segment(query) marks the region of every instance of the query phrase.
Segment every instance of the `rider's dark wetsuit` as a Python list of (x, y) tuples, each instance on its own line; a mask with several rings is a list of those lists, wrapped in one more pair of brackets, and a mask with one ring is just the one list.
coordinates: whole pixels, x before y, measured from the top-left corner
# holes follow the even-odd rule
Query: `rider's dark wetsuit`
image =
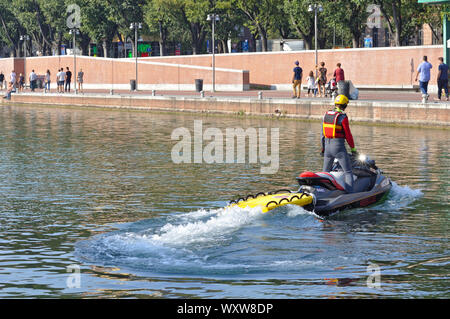
[(353, 152), (356, 152), (353, 137), (350, 130), (348, 118), (346, 114), (336, 105), (335, 109), (327, 112), (324, 116), (323, 122), (322, 139), (322, 150), (324, 157), (323, 172), (331, 172), (334, 159), (337, 159), (344, 172), (346, 186), (342, 185), (348, 193), (353, 192), (353, 178), (351, 161), (349, 156), (345, 147), (345, 142), (346, 140)]

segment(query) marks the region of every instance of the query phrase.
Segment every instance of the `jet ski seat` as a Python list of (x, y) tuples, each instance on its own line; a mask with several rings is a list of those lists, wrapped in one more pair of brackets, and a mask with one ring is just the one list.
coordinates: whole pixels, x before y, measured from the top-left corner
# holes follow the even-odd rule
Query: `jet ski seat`
[(311, 172), (302, 172), (298, 178), (299, 182), (304, 182), (304, 184), (312, 184), (315, 182), (322, 184), (329, 189), (334, 188), (340, 190), (345, 191), (344, 184), (345, 186), (345, 178), (343, 172), (319, 172), (315, 173)]

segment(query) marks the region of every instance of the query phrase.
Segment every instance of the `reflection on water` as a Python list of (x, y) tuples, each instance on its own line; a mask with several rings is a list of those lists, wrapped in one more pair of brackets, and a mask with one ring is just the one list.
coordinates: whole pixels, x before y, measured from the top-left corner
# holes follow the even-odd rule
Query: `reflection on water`
[[(286, 206), (265, 215), (253, 210), (223, 209), (227, 202), (239, 195), (296, 186), (295, 177), (303, 170), (321, 170), (320, 124), (286, 120), (211, 116), (162, 114), (128, 111), (66, 109), (11, 106), (0, 110), (0, 192), (2, 196), (0, 222), (0, 297), (7, 297), (214, 297), (298, 298), (347, 296), (360, 297), (448, 297), (450, 253), (448, 247), (448, 203), (450, 156), (448, 148), (449, 131), (375, 126), (351, 126), (359, 151), (368, 153), (395, 183), (387, 201), (373, 207), (344, 212), (324, 221), (298, 207)], [(280, 128), (280, 167), (277, 174), (261, 176), (259, 164), (172, 164), (170, 151), (175, 142), (170, 137), (173, 130), (179, 127), (193, 128), (194, 118), (203, 120), (203, 128)], [(68, 288), (66, 266), (81, 264), (81, 288)], [(369, 264), (377, 264), (381, 270), (381, 289), (367, 287)]]

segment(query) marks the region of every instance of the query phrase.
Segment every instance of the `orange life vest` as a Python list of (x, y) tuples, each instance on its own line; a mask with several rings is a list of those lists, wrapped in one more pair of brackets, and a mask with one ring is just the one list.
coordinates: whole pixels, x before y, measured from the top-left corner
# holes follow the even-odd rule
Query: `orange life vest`
[(345, 138), (345, 133), (342, 125), (342, 121), (345, 116), (346, 116), (345, 113), (340, 112), (333, 110), (327, 112), (324, 116), (323, 123), (323, 135), (327, 138)]

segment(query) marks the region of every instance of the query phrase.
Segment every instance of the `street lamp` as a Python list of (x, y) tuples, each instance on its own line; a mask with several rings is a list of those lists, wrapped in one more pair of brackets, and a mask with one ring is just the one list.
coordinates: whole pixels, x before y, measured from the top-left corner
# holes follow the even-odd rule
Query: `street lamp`
[(317, 46), (317, 35), (318, 31), (317, 22), (317, 18), (318, 12), (322, 12), (323, 10), (323, 8), (321, 4), (310, 4), (308, 8), (308, 12), (310, 12), (314, 11), (314, 21), (315, 29), (314, 33), (315, 41), (315, 55), (316, 75), (316, 79), (318, 75), (317, 72), (318, 59)]
[(27, 77), (26, 74), (26, 67), (27, 49), (27, 41), (31, 40), (29, 39), (31, 38), (27, 35), (21, 35), (20, 38), (21, 41), (24, 41), (24, 76), (25, 82)]
[(214, 13), (212, 14), (208, 14), (207, 17), (207, 21), (212, 21), (212, 92), (215, 92), (215, 36), (215, 22), (220, 20), (220, 16)]
[(76, 35), (80, 33), (79, 32), (78, 28), (73, 28), (69, 30), (69, 34), (72, 34), (73, 36), (73, 46), (74, 64), (74, 68), (73, 79), (75, 79), (74, 84), (74, 89), (76, 95), (78, 93), (77, 89), (77, 85), (76, 81), (77, 77), (76, 56)]
[(138, 38), (138, 29), (142, 29), (142, 23), (134, 22), (130, 24), (130, 27), (131, 31), (133, 28), (135, 31), (135, 53), (134, 51), (135, 59), (135, 82), (136, 80), (135, 87), (135, 91), (139, 90), (138, 89), (138, 50), (137, 46)]

